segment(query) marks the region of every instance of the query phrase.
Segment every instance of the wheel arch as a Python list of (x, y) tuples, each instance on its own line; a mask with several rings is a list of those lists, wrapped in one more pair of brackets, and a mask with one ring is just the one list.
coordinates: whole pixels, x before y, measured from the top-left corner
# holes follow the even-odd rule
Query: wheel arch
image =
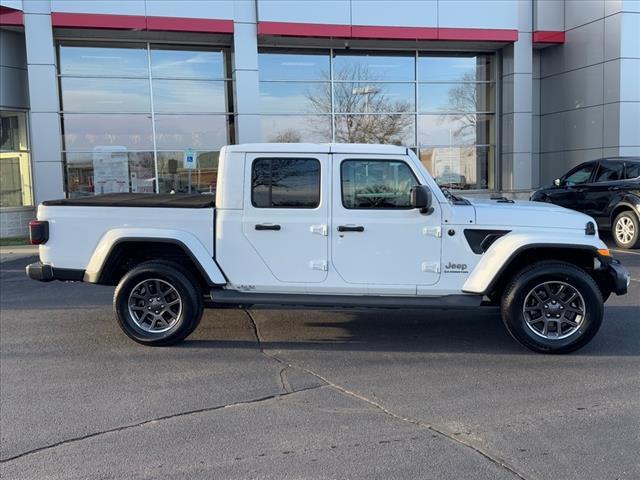
[(596, 237), (589, 243), (580, 244), (572, 243), (570, 238), (552, 240), (526, 241), (526, 236), (506, 235), (494, 243), (474, 269), (462, 287), (463, 292), (489, 295), (500, 290), (516, 272), (528, 265), (538, 261), (547, 260), (557, 260), (573, 264), (585, 270), (598, 282), (598, 276), (594, 270), (594, 258), (598, 257), (597, 249), (605, 249), (606, 245)]
[(92, 283), (115, 285), (126, 272), (140, 263), (151, 260), (167, 260), (172, 261), (192, 273), (202, 286), (219, 286), (226, 283), (226, 279), (215, 261), (202, 244), (196, 238), (189, 238), (189, 233), (184, 233), (182, 238), (176, 238), (178, 235), (130, 235), (110, 232), (102, 238), (91, 259), (85, 272), (84, 281)]
[(611, 211), (610, 218), (610, 224), (612, 229), (615, 227), (614, 222), (617, 216), (624, 211), (628, 210), (633, 212), (640, 221), (640, 217), (637, 212), (637, 206), (640, 205), (640, 201), (634, 204), (628, 199), (623, 200), (625, 201), (618, 202), (615, 206)]

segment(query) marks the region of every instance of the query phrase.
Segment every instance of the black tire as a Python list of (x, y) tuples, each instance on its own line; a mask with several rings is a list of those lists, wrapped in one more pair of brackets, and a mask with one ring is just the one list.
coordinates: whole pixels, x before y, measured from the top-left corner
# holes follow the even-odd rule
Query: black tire
[[(618, 247), (626, 249), (635, 249), (640, 247), (640, 223), (636, 214), (630, 210), (625, 210), (617, 215), (612, 225), (612, 235), (615, 242)], [(623, 228), (622, 221), (633, 228), (633, 233), (629, 241), (625, 242), (618, 235), (618, 228)]]
[[(138, 343), (151, 346), (164, 346), (173, 345), (180, 342), (193, 332), (200, 322), (203, 312), (203, 302), (202, 293), (199, 287), (189, 279), (188, 271), (179, 266), (166, 261), (149, 261), (141, 264), (132, 269), (121, 279), (114, 293), (113, 306), (119, 325), (126, 335)], [(145, 323), (139, 324), (134, 317), (135, 313), (129, 308), (130, 295), (143, 281), (159, 279), (163, 288), (172, 287), (179, 296), (169, 297), (179, 299), (179, 307), (166, 315), (172, 317), (171, 322), (164, 325), (165, 331), (150, 331), (144, 328)], [(165, 312), (169, 307), (164, 309), (164, 305), (160, 305)]]
[[(572, 264), (558, 261), (543, 261), (526, 268), (516, 274), (507, 286), (501, 302), (501, 308), (503, 323), (512, 337), (524, 346), (534, 351), (542, 353), (565, 354), (578, 350), (590, 342), (600, 328), (603, 318), (604, 308), (602, 296), (599, 287), (588, 273)], [(584, 315), (580, 317), (582, 321), (576, 321), (577, 316), (571, 318), (579, 325), (575, 328), (567, 324), (559, 325), (553, 318), (549, 319), (549, 331), (545, 337), (541, 326), (547, 324), (544, 318), (534, 323), (538, 311), (524, 314), (525, 301), (533, 300), (536, 309), (540, 305), (540, 312), (545, 312), (544, 317), (555, 312), (559, 315), (573, 315), (569, 305), (566, 312), (554, 309), (560, 308), (560, 297), (549, 296), (537, 289), (538, 298), (543, 297), (546, 302), (537, 302), (536, 297), (530, 292), (546, 282), (551, 282), (552, 293), (555, 284), (559, 288), (564, 283), (563, 294), (568, 295), (572, 288), (579, 293), (578, 302), (583, 304)], [(555, 310), (542, 310), (543, 304), (551, 307)], [(554, 334), (553, 329), (558, 338), (546, 338)], [(558, 298), (557, 302), (553, 300), (554, 305), (549, 304), (553, 298)], [(567, 336), (562, 338), (565, 326)], [(525, 314), (530, 319), (528, 323)]]

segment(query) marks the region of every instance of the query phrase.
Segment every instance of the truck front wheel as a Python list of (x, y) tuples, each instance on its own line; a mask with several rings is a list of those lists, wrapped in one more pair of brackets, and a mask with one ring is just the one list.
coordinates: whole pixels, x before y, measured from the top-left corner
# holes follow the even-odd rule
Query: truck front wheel
[(534, 351), (544, 353), (570, 353), (584, 346), (595, 336), (602, 322), (604, 309), (602, 295), (596, 283), (587, 272), (569, 263), (554, 261), (543, 261), (535, 264), (519, 272), (508, 285), (502, 298), (501, 307), (503, 321), (510, 334), (521, 344)]
[(199, 324), (203, 311), (202, 295), (197, 287), (189, 279), (184, 270), (167, 262), (157, 261), (149, 261), (141, 264), (130, 271), (122, 278), (115, 291), (113, 303), (118, 322), (124, 333), (137, 342), (145, 345), (158, 346), (173, 345), (185, 339)]

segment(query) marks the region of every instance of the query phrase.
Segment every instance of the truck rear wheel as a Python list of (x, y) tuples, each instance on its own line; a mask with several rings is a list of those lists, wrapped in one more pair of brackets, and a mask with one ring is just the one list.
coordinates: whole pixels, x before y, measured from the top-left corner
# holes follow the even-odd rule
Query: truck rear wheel
[(523, 345), (536, 352), (561, 354), (575, 351), (587, 344), (595, 335), (601, 326), (604, 309), (602, 295), (596, 283), (587, 272), (569, 263), (552, 261), (543, 261), (535, 264), (519, 272), (508, 285), (502, 298), (501, 307), (503, 321), (510, 334)]
[(125, 334), (139, 343), (152, 346), (165, 346), (179, 343), (195, 330), (203, 314), (203, 304), (201, 292), (188, 277), (183, 269), (168, 262), (158, 261), (149, 261), (141, 264), (130, 271), (122, 278), (115, 291), (113, 303), (118, 322)]

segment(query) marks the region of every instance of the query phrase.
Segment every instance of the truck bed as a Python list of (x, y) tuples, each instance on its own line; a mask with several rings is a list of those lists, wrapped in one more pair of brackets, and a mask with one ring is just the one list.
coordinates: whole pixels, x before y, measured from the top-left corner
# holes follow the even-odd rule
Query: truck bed
[(113, 193), (100, 195), (66, 199), (51, 200), (43, 202), (44, 206), (111, 207), (139, 207), (162, 208), (211, 208), (215, 206), (215, 196), (210, 194), (162, 194), (140, 193)]

